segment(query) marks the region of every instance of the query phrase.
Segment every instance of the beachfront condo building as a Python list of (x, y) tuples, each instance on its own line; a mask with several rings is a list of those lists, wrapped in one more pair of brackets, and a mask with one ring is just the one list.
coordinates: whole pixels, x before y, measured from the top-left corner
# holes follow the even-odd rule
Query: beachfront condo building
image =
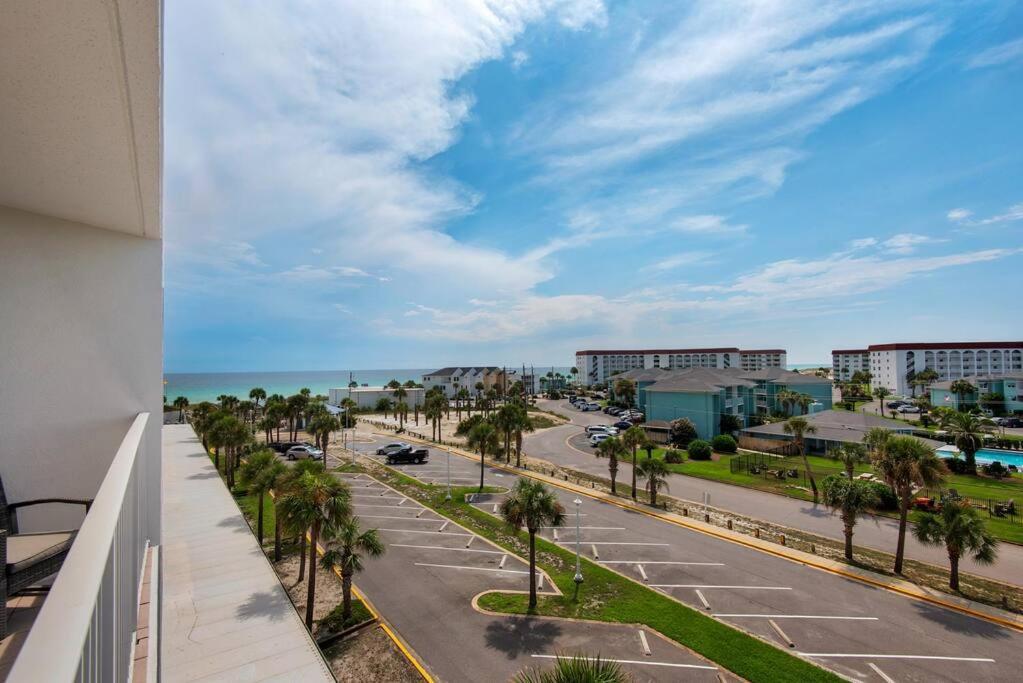
[[(344, 399), (352, 399), (357, 409), (375, 409), (381, 399), (386, 399), (395, 404), (400, 400), (394, 395), (396, 390), (390, 387), (379, 387), (360, 386), (356, 387), (330, 388), (328, 394), (328, 404), (339, 407)], [(425, 388), (411, 388), (403, 387), (405, 394), (402, 399), (410, 408), (421, 407), (425, 400)]]
[(585, 350), (576, 352), (576, 365), (581, 382), (591, 385), (603, 385), (614, 375), (636, 369), (679, 369), (695, 367), (727, 369), (732, 368), (755, 370), (771, 367), (786, 368), (786, 352), (781, 349), (743, 351), (736, 347), (710, 348), (647, 349), (641, 350)]
[[(616, 376), (634, 383), (637, 404), (646, 414), (645, 430), (656, 440), (664, 441), (673, 419), (687, 418), (692, 421), (700, 437), (707, 439), (722, 433), (721, 425), (724, 415), (734, 416), (740, 428), (749, 425), (751, 417), (778, 414), (811, 414), (832, 408), (832, 383), (828, 379), (794, 372), (779, 368), (766, 368), (748, 372), (739, 368), (708, 368), (694, 367), (674, 370), (656, 368), (631, 370)], [(795, 394), (807, 397), (804, 405), (786, 399)]]
[(494, 366), (455, 366), (442, 368), (422, 375), (422, 385), (428, 390), (434, 387), (440, 387), (448, 398), (455, 398), (459, 391), (464, 388), (474, 397), (478, 393), (477, 384), (482, 384), (484, 392), (494, 388), (506, 389), (506, 376), (502, 367)]
[(872, 345), (868, 347), (870, 358), (871, 386), (875, 388), (883, 386), (896, 395), (909, 395), (913, 392), (910, 382), (915, 375), (925, 369), (932, 369), (938, 374), (938, 381), (974, 378), (984, 376), (998, 377), (1023, 371), (1023, 341), (1002, 342), (957, 342), (899, 343)]
[(857, 372), (870, 372), (870, 352), (865, 349), (845, 349), (832, 351), (832, 378), (837, 382), (849, 382)]

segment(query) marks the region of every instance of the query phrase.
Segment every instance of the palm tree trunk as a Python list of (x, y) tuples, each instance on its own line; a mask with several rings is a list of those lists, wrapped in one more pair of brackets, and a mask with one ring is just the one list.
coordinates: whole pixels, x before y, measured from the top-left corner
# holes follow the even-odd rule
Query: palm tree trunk
[(482, 492), (484, 487), (484, 479), (485, 461), (485, 457), (484, 450), (482, 447), (480, 450), (481, 463), (479, 491)]
[(505, 439), (504, 443), (505, 457), (506, 464), (510, 464), (511, 448), (511, 429), (505, 431)]
[(352, 613), (352, 569), (347, 568), (342, 571), (343, 608), (343, 621), (347, 622)]
[(214, 456), (215, 468), (219, 475), (220, 471), (220, 464), (219, 449), (219, 445), (214, 448)]
[(530, 567), (530, 591), (529, 606), (530, 610), (534, 610), (537, 606), (536, 574), (535, 553), (535, 530), (529, 529), (529, 533), (530, 555), (529, 559)]
[(815, 505), (819, 502), (819, 493), (805, 450), (805, 446), (800, 448), (800, 453), (808, 479), (809, 479), (813, 497), (813, 501)]
[(616, 495), (616, 477), (618, 468), (617, 463), (615, 459), (611, 459), (609, 463), (609, 470), (611, 481), (611, 491), (612, 495)]
[(845, 558), (851, 562), (853, 559), (853, 534), (854, 520), (851, 520), (844, 516), (843, 515), (845, 543)]
[(274, 561), (278, 563), (281, 559), (281, 525), (280, 518), (277, 512), (275, 502), (275, 513), (274, 546)]
[(636, 471), (637, 457), (637, 449), (635, 446), (633, 449), (632, 475), (632, 481), (631, 485), (632, 493), (632, 498), (634, 502), (637, 500), (637, 475)]
[(652, 506), (656, 506), (657, 487), (653, 479), (650, 479), (648, 483), (649, 491), (649, 499)]
[(955, 591), (959, 591), (959, 573), (958, 569), (959, 565), (959, 556), (949, 550), (950, 573), (949, 578), (949, 588)]
[(306, 553), (306, 530), (302, 529), (300, 536), (300, 563), (298, 581), (301, 582), (305, 577)]
[(900, 511), (898, 535), (894, 569), (895, 574), (902, 574), (905, 543), (905, 537), (907, 525), (908, 512), (910, 501), (908, 497), (900, 500)]
[(262, 550), (264, 538), (264, 494), (261, 490), (258, 497), (257, 528), (258, 526), (258, 539), (260, 547)]
[(517, 432), (516, 437), (516, 467), (521, 469), (521, 464), (522, 442), (523, 441), (521, 432)]
[(309, 556), (309, 577), (307, 591), (307, 600), (305, 620), (307, 628), (311, 631), (313, 622), (314, 603), (315, 597), (316, 569), (316, 548), (318, 540), (319, 530), (319, 522), (315, 522), (311, 529), (311, 534)]

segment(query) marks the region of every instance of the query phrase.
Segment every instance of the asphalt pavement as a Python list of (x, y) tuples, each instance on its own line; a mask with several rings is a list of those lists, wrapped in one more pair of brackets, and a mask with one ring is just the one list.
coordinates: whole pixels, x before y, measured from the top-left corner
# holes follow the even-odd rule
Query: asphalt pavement
[[(567, 490), (555, 489), (569, 516), (564, 528), (544, 530), (543, 536), (574, 552), (577, 546), (583, 555), (692, 606), (853, 679), (891, 681), (927, 680), (1016, 681), (1023, 664), (1023, 634), (973, 617), (848, 579)], [(441, 551), (396, 548), (362, 572), (357, 582), (442, 680), (479, 680), (482, 675), (502, 680), (529, 661), (553, 655), (562, 647), (630, 660), (630, 637), (609, 638), (599, 625), (583, 624), (577, 633), (567, 622), (497, 618), (476, 613), (468, 606), (472, 595), (491, 587), (515, 585), (515, 577), (495, 579), (495, 573), (433, 568), (423, 573), (417, 564), (430, 552), (465, 555), (451, 548)], [(446, 482), (448, 457), (453, 478), (478, 482), (480, 462), (431, 447), (431, 461), (422, 465), (396, 465), (395, 469), (442, 487)], [(671, 670), (651, 664), (666, 654), (638, 657), (644, 664), (627, 664), (642, 677), (687, 680), (710, 670)], [(488, 465), (483, 473), (487, 485), (513, 487), (518, 475)], [(384, 532), (389, 543), (431, 545), (443, 534), (432, 534), (429, 543), (408, 540), (410, 532)], [(356, 505), (398, 503), (388, 492), (373, 490)], [(474, 502), (484, 512), (496, 514), (501, 495), (487, 495)], [(434, 531), (442, 521), (402, 524), (401, 529)], [(679, 656), (668, 663), (692, 663), (692, 655), (671, 646), (666, 652)], [(443, 536), (446, 545), (457, 548), (466, 537)], [(462, 562), (430, 556), (432, 564), (458, 564)], [(575, 499), (579, 497), (579, 533), (576, 537)], [(379, 520), (381, 527), (396, 520)]]
[[(840, 540), (842, 531), (840, 520), (824, 505), (720, 482), (677, 474), (670, 474), (667, 495), (680, 499), (701, 502), (708, 493), (710, 505), (742, 515)], [(563, 401), (540, 401), (540, 407), (568, 417), (572, 423), (529, 434), (524, 439), (523, 452), (527, 455), (582, 472), (608, 477), (607, 461), (596, 457), (595, 452), (581, 435), (587, 425), (613, 423), (614, 418), (601, 412), (578, 412)], [(1023, 586), (1023, 547), (1003, 542), (999, 548), (999, 559), (994, 565), (984, 566), (965, 558), (961, 562), (962, 571)], [(880, 550), (894, 554), (898, 525), (897, 520), (882, 516), (864, 515), (855, 528), (854, 542), (858, 545)], [(942, 548), (923, 545), (907, 533), (906, 546), (907, 557), (943, 567), (947, 566), (947, 556)], [(630, 464), (620, 464), (618, 482), (631, 482)]]

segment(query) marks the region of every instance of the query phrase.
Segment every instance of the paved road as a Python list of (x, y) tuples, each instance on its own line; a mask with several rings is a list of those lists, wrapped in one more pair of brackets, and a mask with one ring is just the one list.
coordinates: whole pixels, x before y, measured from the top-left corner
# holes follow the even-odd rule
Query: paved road
[[(841, 540), (841, 523), (826, 506), (774, 494), (689, 476), (673, 474), (669, 478), (669, 496), (686, 500), (702, 502), (704, 493), (709, 493), (711, 505), (743, 515)], [(528, 455), (581, 471), (608, 477), (607, 462), (594, 456), (593, 451), (579, 439), (572, 438), (581, 433), (583, 426), (591, 424), (608, 424), (611, 417), (600, 413), (579, 413), (562, 402), (541, 401), (541, 407), (571, 418), (573, 423), (526, 435), (523, 450)], [(1003, 543), (999, 550), (999, 560), (992, 566), (983, 566), (965, 558), (960, 567), (966, 571), (1001, 581), (1023, 585), (1023, 547)], [(894, 553), (898, 527), (897, 520), (878, 516), (864, 516), (855, 528), (855, 544)], [(907, 557), (947, 567), (947, 557), (943, 549), (922, 545), (911, 536), (907, 536)], [(628, 464), (620, 466), (619, 481), (631, 482), (631, 472)]]
[[(472, 597), (488, 589), (528, 591), (528, 564), (368, 476), (340, 474), (352, 488), (355, 509), (364, 527), (378, 527), (388, 551), (381, 557), (368, 560), (364, 571), (356, 578), (359, 587), (421, 657), (440, 681), (508, 680), (523, 668), (549, 666), (555, 654), (600, 653), (603, 657), (620, 660), (638, 681), (716, 681), (719, 669), (711, 663), (649, 631), (627, 626), (595, 624), (536, 618), (491, 616), (473, 610)], [(410, 472), (433, 480), (442, 469), (439, 461), (414, 467)], [(470, 478), (480, 468), (456, 456), (459, 477)], [(498, 473), (488, 468), (487, 477), (500, 484)], [(544, 581), (543, 592), (550, 592), (550, 581)], [(651, 649), (649, 654), (644, 653), (643, 642)]]
[[(584, 555), (630, 575), (686, 603), (785, 647), (781, 636), (767, 619), (772, 619), (794, 643), (794, 650), (847, 676), (859, 680), (1015, 681), (1023, 661), (1023, 634), (929, 604), (910, 599), (584, 496), (580, 506), (580, 545)], [(420, 583), (420, 576), (404, 569), (372, 586), (373, 594), (384, 593), (383, 614), (397, 624), (403, 636), (425, 644), (415, 649), (431, 663), (442, 662), (445, 667), (464, 667), (453, 680), (469, 680), (485, 671), (500, 678), (506, 669), (502, 659), (518, 646), (492, 644), (482, 648), (473, 645), (489, 632), (506, 635), (508, 626), (464, 610), (465, 596), (480, 590), (480, 584), (456, 585), (469, 579), (440, 573), (441, 587)], [(511, 643), (525, 643), (530, 656), (549, 652), (553, 642), (544, 634), (550, 623), (517, 623)], [(432, 461), (425, 465), (400, 465), (395, 467), (426, 482), (442, 483), (446, 475), (445, 451), (432, 447)], [(569, 514), (569, 523), (555, 535), (553, 529), (543, 532), (546, 538), (574, 551), (576, 542), (574, 492), (556, 489)], [(479, 481), (479, 462), (451, 454), (452, 476), (465, 481)], [(596, 642), (605, 655), (620, 645), (628, 649), (628, 640), (604, 646), (606, 635), (584, 626), (587, 641), (577, 643), (582, 650)], [(484, 475), (488, 485), (511, 486), (517, 475), (486, 467)], [(476, 505), (492, 515), (501, 496), (490, 496)], [(488, 652), (492, 661), (465, 663), (469, 653)], [(689, 679), (692, 672), (675, 670), (666, 675), (672, 680)], [(376, 564), (359, 580), (361, 586), (374, 579)]]

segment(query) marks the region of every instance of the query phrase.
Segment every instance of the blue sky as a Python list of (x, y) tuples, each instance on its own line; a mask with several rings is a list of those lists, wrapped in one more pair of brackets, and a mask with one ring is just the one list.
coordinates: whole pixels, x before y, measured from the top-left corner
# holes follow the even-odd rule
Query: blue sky
[(784, 347), (791, 363), (829, 362), (831, 349), (897, 341), (1023, 339), (1018, 297), (1023, 258), (1023, 7), (1013, 2), (620, 2), (593, 0), (498, 2), (325, 2), (173, 2), (165, 10), (165, 204), (166, 370), (185, 371), (425, 367), (455, 363), (572, 364), (575, 349), (659, 346)]

